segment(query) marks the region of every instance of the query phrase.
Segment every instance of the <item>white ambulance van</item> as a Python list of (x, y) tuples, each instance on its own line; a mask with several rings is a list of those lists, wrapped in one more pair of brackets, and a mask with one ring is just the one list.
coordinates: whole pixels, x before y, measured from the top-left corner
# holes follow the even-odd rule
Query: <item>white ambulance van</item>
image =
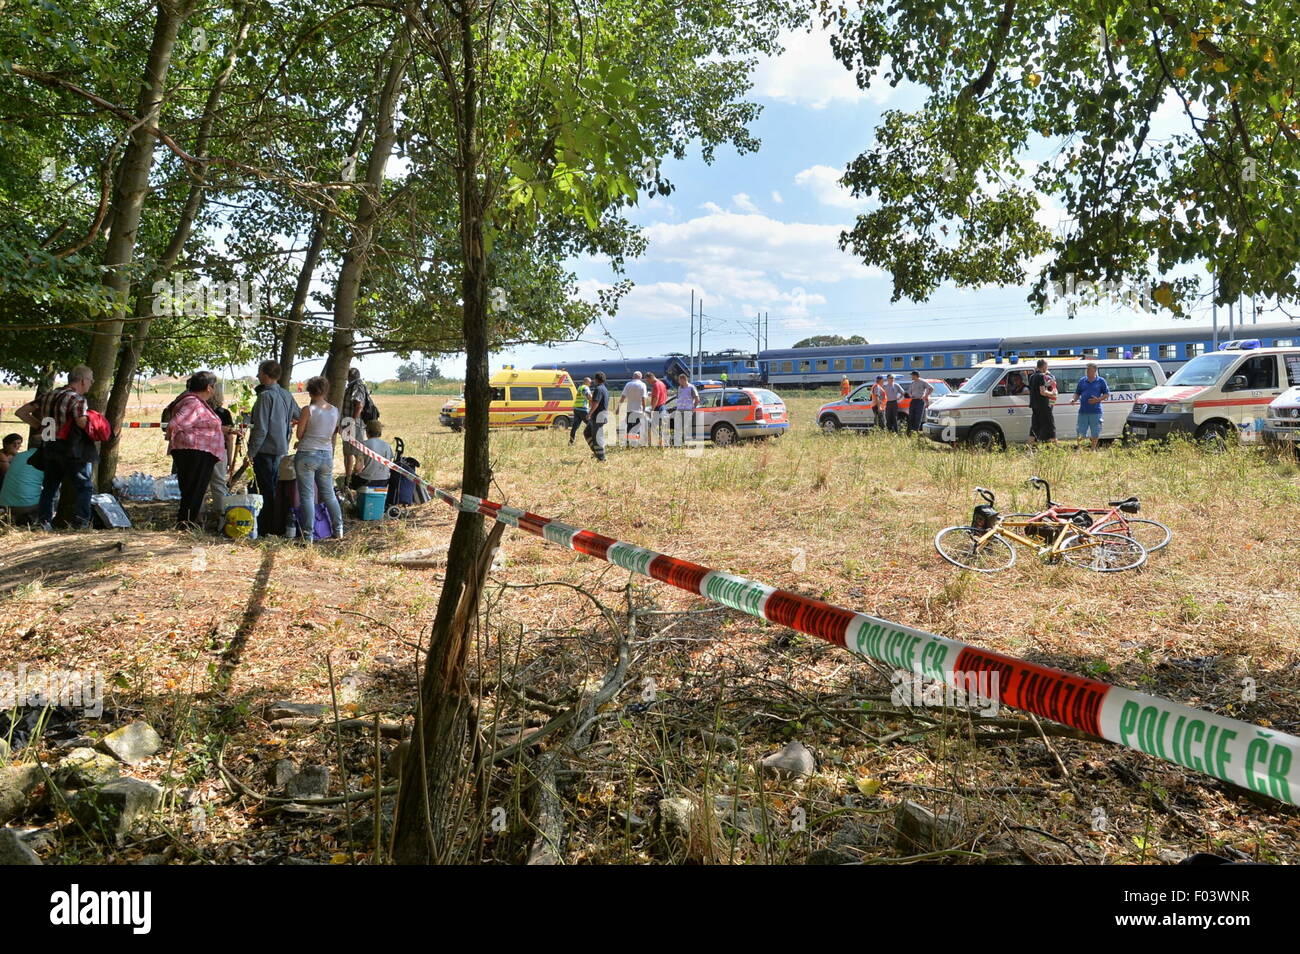
[(1300, 453), (1300, 386), (1295, 386), (1284, 392), (1269, 405), (1262, 435), (1266, 442), (1281, 443), (1291, 443)]
[(1206, 442), (1220, 443), (1234, 439), (1253, 441), (1260, 437), (1265, 427), (1268, 406), (1287, 389), (1300, 384), (1300, 347), (1261, 347), (1258, 338), (1229, 341), (1220, 350), (1194, 357), (1173, 374), (1165, 386), (1152, 390), (1136, 405), (1128, 418), (1129, 432), (1134, 439), (1165, 439), (1176, 432)]
[[(927, 410), (924, 431), (933, 440), (946, 443), (967, 443), (979, 449), (993, 449), (1029, 442), (1031, 417), (1028, 382), (1038, 359), (1029, 356), (1022, 361), (987, 361), (977, 366), (975, 373), (953, 394), (933, 400)], [(1099, 376), (1106, 379), (1110, 394), (1103, 404), (1102, 439), (1120, 438), (1134, 402), (1165, 381), (1165, 373), (1156, 359), (1112, 359), (1073, 357), (1047, 358), (1049, 372), (1056, 378), (1059, 396), (1054, 411), (1058, 439), (1069, 440), (1075, 438), (1078, 405), (1070, 405), (1078, 381), (1085, 375), (1088, 363), (1096, 363)]]

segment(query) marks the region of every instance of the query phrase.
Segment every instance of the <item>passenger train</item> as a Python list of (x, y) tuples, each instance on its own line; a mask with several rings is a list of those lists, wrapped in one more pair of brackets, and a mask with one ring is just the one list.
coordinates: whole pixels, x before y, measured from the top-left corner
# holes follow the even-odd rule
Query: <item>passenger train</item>
[[(1039, 357), (1146, 358), (1157, 360), (1169, 374), (1192, 358), (1213, 349), (1214, 331), (1210, 325), (1156, 329), (855, 345), (776, 349), (750, 353), (732, 350), (707, 354), (696, 361), (695, 378), (724, 380), (735, 385), (764, 385), (776, 388), (812, 388), (837, 385), (845, 375), (856, 385), (880, 374), (905, 374), (917, 369), (926, 378), (943, 380), (955, 386), (968, 377), (973, 367), (985, 360), (1032, 361)], [(678, 373), (689, 372), (691, 359), (683, 353), (639, 359), (612, 358), (603, 360), (534, 365), (539, 370), (563, 368), (577, 381), (603, 370), (611, 387), (623, 386), (635, 370), (650, 371), (675, 383)], [(1231, 335), (1223, 324), (1219, 329), (1220, 344), (1234, 336), (1258, 339), (1263, 347), (1300, 346), (1300, 322), (1238, 324)]]

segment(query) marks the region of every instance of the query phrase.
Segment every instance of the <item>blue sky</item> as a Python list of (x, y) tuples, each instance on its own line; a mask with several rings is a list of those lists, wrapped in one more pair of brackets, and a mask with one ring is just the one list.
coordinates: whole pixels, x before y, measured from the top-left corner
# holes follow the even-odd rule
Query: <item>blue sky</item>
[[(637, 357), (688, 350), (691, 292), (704, 299), (706, 349), (753, 348), (755, 313), (770, 313), (769, 345), (782, 348), (814, 333), (860, 334), (875, 342), (994, 336), (1035, 331), (1042, 333), (1173, 324), (1169, 321), (1113, 305), (1085, 310), (1069, 321), (1061, 307), (1044, 315), (1032, 315), (1026, 302), (1028, 287), (940, 288), (928, 303), (890, 302), (890, 277), (838, 249), (838, 236), (863, 206), (836, 183), (847, 162), (867, 148), (883, 109), (915, 107), (918, 93), (904, 87), (861, 90), (831, 53), (826, 34), (791, 33), (783, 55), (760, 63), (754, 77), (754, 98), (765, 107), (753, 130), (764, 143), (758, 152), (742, 156), (720, 149), (712, 166), (693, 156), (664, 164), (663, 171), (677, 189), (671, 196), (643, 202), (632, 215), (650, 240), (645, 256), (628, 264), (627, 275), (635, 284), (616, 317), (586, 331), (581, 342), (546, 347), (518, 347), (493, 356), (492, 367), (619, 355)], [(601, 261), (580, 261), (575, 266), (586, 296), (615, 278)], [(398, 359), (380, 356), (364, 359), (363, 371), (371, 379), (391, 375)], [(1048, 204), (1039, 219), (1053, 229), (1061, 224), (1060, 211)], [(446, 357), (439, 362), (445, 373), (460, 376), (463, 359)], [(1170, 126), (1178, 110), (1170, 103)]]

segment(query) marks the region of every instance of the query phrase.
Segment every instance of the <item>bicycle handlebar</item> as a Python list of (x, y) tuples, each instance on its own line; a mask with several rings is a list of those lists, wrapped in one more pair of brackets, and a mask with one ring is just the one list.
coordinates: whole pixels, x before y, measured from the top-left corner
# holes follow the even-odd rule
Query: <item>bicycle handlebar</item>
[(991, 506), (994, 502), (995, 496), (992, 491), (982, 487), (976, 487), (974, 489), (976, 494), (984, 498)]

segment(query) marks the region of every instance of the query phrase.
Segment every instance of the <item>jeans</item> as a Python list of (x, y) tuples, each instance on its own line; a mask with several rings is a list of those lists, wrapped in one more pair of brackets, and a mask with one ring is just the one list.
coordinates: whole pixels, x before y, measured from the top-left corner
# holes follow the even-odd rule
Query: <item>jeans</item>
[(263, 506), (258, 515), (258, 536), (264, 536), (271, 533), (272, 512), (279, 480), (278, 473), (282, 455), (258, 453), (253, 457), (252, 464), (258, 492), (263, 498)]
[(337, 537), (342, 535), (343, 529), (342, 512), (333, 486), (333, 457), (331, 451), (313, 450), (304, 451), (300, 449), (295, 456), (295, 470), (299, 492), (300, 514), (304, 542), (310, 542), (314, 535), (314, 529), (317, 493), (325, 504), (328, 511), (333, 534)]
[(74, 526), (81, 528), (91, 525), (92, 465), (91, 461), (79, 462), (69, 460), (55, 442), (49, 442), (44, 453), (44, 474), (39, 503), (39, 518), (42, 523), (52, 523), (54, 514), (54, 501), (65, 477), (70, 475), (75, 488), (77, 505)]
[(908, 433), (918, 432), (922, 430), (924, 422), (926, 403), (923, 399), (913, 398), (909, 406), (908, 413)]
[(587, 421), (587, 409), (583, 408), (574, 408), (573, 417), (570, 430), (569, 441), (570, 445), (574, 443), (576, 432)]
[(885, 412), (887, 427), (890, 432), (895, 434), (899, 433), (899, 409), (898, 402), (891, 401), (886, 403), (886, 410)]
[(1102, 430), (1102, 414), (1079, 413), (1077, 419), (1077, 435), (1081, 437), (1100, 438)]

